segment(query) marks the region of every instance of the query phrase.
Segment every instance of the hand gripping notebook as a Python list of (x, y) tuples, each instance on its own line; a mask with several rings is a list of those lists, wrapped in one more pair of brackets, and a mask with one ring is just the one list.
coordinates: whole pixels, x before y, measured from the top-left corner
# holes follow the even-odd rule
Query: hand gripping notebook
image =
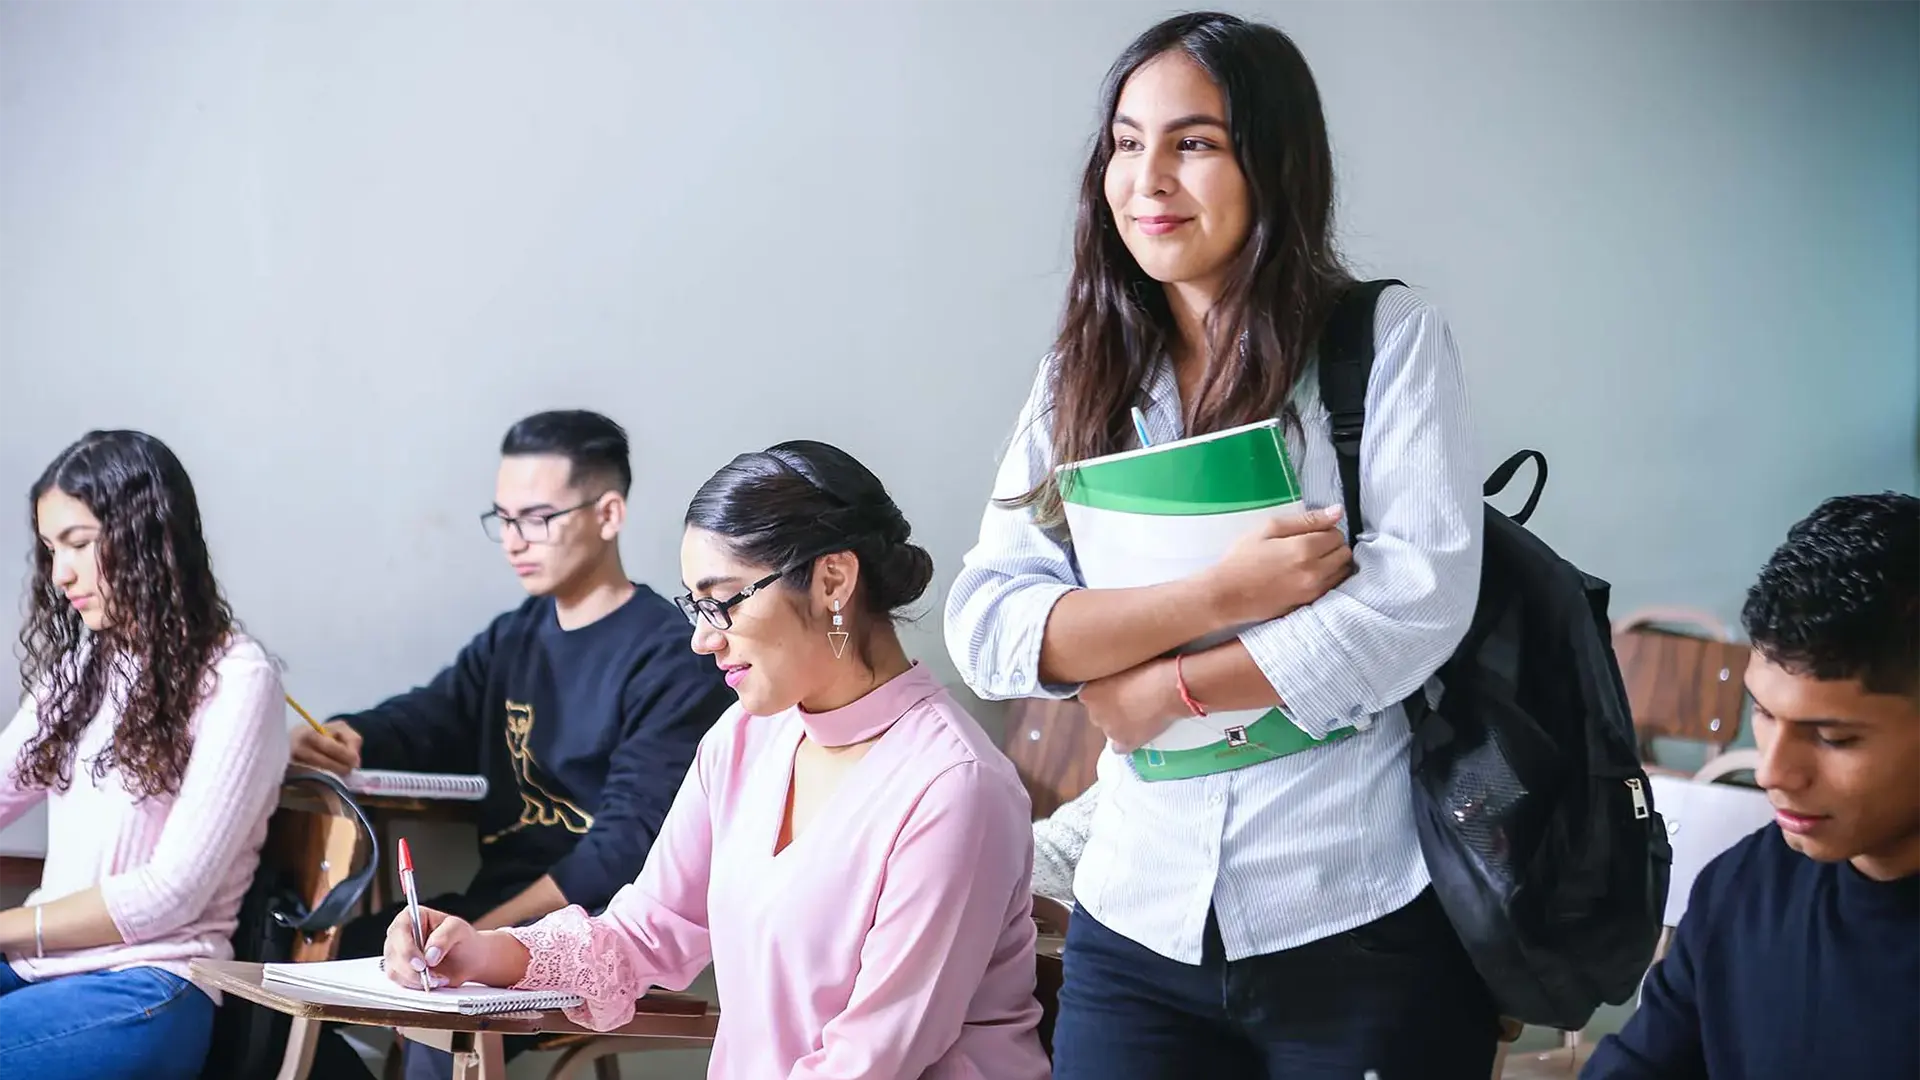
[(470, 983), (463, 986), (438, 988), (430, 992), (397, 985), (385, 974), (381, 957), (317, 962), (264, 965), (262, 981), (322, 992), (333, 997), (364, 1001), (368, 1004), (467, 1015), (485, 1015), (508, 1012), (557, 1010), (582, 1005), (582, 997), (563, 992), (499, 989)]
[[(1299, 485), (1276, 419), (1064, 465), (1055, 470), (1081, 579), (1093, 588), (1126, 588), (1159, 584), (1189, 576), (1219, 561), (1234, 543), (1270, 517), (1304, 512)], [(1317, 741), (1293, 724), (1280, 708), (1209, 713), (1176, 721), (1163, 734), (1132, 754), (1134, 769), (1143, 780), (1183, 779), (1238, 769), (1345, 737), (1352, 729), (1343, 729)], [(1199, 651), (1229, 639), (1242, 628), (1186, 644), (1180, 652)]]

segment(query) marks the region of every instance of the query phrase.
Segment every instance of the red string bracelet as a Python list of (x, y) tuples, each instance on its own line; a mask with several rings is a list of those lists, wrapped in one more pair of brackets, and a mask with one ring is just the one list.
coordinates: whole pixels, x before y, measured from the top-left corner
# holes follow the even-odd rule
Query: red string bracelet
[(1182, 665), (1183, 657), (1176, 655), (1175, 660), (1175, 667), (1176, 683), (1179, 694), (1184, 703), (1196, 717), (1204, 717), (1208, 715), (1207, 709), (1192, 696), (1185, 680)]

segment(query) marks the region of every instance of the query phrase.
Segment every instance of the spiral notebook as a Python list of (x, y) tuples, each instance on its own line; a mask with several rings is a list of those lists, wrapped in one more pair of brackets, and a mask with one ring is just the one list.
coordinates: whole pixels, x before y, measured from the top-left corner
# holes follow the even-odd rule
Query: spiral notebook
[(479, 801), (486, 797), (488, 790), (487, 778), (479, 775), (441, 774), (391, 770), (355, 770), (346, 775), (345, 784), (349, 790), (357, 794), (397, 796), (432, 799)]
[[(1182, 579), (1215, 563), (1244, 535), (1275, 517), (1301, 514), (1306, 509), (1278, 420), (1267, 420), (1222, 431), (1153, 445), (1059, 466), (1056, 470), (1075, 559), (1083, 581), (1092, 588), (1126, 588)], [(1255, 708), (1184, 717), (1131, 755), (1136, 776), (1149, 781), (1188, 779), (1250, 766), (1350, 735), (1353, 729), (1343, 728), (1320, 740), (1313, 739), (1279, 708)], [(1228, 639), (1238, 628), (1187, 644), (1181, 652), (1197, 651)]]
[(501, 989), (474, 984), (439, 988), (430, 992), (398, 985), (387, 976), (380, 957), (305, 963), (264, 965), (262, 981), (323, 992), (329, 996), (385, 1006), (470, 1015), (485, 1015), (508, 1012), (557, 1010), (583, 1005), (582, 997), (564, 992)]

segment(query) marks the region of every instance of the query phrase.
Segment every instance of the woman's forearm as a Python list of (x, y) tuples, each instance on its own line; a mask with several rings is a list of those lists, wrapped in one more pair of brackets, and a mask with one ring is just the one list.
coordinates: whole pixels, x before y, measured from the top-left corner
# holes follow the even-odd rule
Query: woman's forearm
[(474, 980), (492, 987), (512, 987), (525, 979), (532, 958), (526, 946), (514, 936), (503, 931), (483, 931), (478, 936), (478, 940), (483, 946), (480, 972)]
[(1063, 594), (1053, 607), (1044, 630), (1039, 662), (1040, 682), (1051, 685), (1080, 684), (1134, 668), (1194, 640), (1226, 629), (1202, 579), (1195, 577), (1153, 586), (1122, 589), (1082, 589)]
[(1191, 696), (1209, 710), (1232, 711), (1268, 708), (1285, 704), (1242, 642), (1236, 639), (1182, 658), (1182, 671)]
[(36, 938), (36, 913), (34, 907), (26, 906), (0, 911), (0, 949), (19, 955), (34, 956), (43, 951), (48, 954), (123, 943), (124, 937), (113, 921), (98, 887), (92, 887), (81, 892), (39, 905), (39, 933)]

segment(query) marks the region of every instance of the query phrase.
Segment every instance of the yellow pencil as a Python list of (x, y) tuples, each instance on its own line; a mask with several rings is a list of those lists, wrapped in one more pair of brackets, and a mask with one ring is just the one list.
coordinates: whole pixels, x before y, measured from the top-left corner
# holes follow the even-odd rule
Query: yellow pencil
[(289, 695), (283, 695), (287, 703), (318, 733), (331, 738), (337, 738), (333, 733), (328, 731), (325, 727), (315, 720), (313, 716)]

